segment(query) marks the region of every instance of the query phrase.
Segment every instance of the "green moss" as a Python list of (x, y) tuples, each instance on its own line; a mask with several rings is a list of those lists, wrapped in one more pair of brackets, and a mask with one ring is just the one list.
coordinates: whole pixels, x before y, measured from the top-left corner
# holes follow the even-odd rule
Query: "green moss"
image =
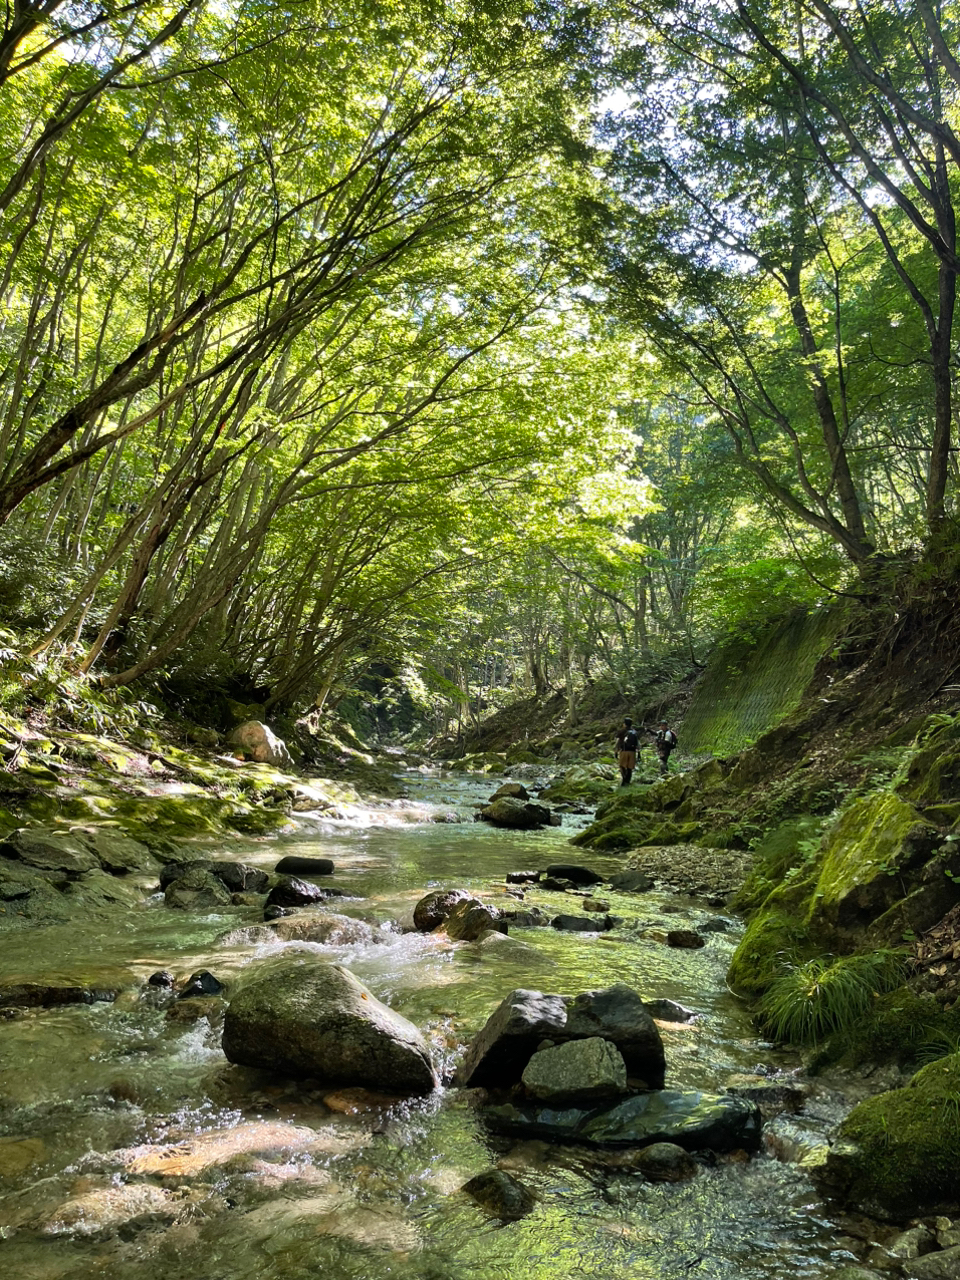
[(732, 959), (728, 973), (728, 979), (732, 986), (746, 995), (757, 996), (766, 991), (784, 972), (787, 966), (803, 958), (810, 945), (809, 936), (801, 921), (778, 910), (765, 908), (751, 921)]
[(876, 916), (903, 894), (889, 879), (914, 864), (918, 856), (929, 853), (937, 839), (937, 832), (930, 824), (924, 823), (916, 809), (890, 792), (876, 792), (849, 802), (826, 840), (811, 913), (823, 911), (833, 914), (841, 924), (861, 912)]
[(936, 1044), (960, 1044), (960, 1008), (944, 1012), (931, 995), (920, 995), (905, 986), (877, 998), (868, 1016), (831, 1042), (824, 1063), (841, 1061), (850, 1066), (879, 1062), (895, 1062), (902, 1066), (914, 1062), (926, 1052), (935, 1051)]
[(743, 885), (729, 904), (732, 910), (749, 911), (759, 908), (771, 892), (783, 883), (785, 877), (792, 872), (795, 876), (814, 863), (819, 849), (821, 821), (814, 816), (803, 816), (782, 822), (766, 834), (755, 847), (754, 863)]
[(906, 1088), (888, 1091), (858, 1104), (840, 1127), (841, 1148), (831, 1156), (832, 1176), (843, 1183), (847, 1198), (865, 1209), (906, 1216), (960, 1197), (960, 1054), (951, 1055), (921, 1069)]

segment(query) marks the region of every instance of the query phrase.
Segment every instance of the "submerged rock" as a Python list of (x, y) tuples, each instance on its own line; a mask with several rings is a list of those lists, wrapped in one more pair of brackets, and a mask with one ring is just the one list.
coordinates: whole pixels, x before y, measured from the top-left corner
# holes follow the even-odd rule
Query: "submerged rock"
[(706, 941), (696, 930), (686, 929), (677, 929), (667, 931), (666, 939), (669, 946), (682, 949), (698, 949), (705, 946)]
[(510, 1174), (501, 1169), (491, 1169), (472, 1178), (461, 1189), (493, 1216), (503, 1220), (517, 1220), (528, 1214), (536, 1205), (534, 1194)]
[(699, 1167), (696, 1162), (682, 1146), (671, 1142), (658, 1142), (644, 1148), (636, 1163), (637, 1170), (650, 1180), (656, 1182), (676, 1182), (690, 1180), (699, 1174)]
[(585, 992), (574, 998), (522, 989), (514, 990), (503, 1000), (471, 1044), (456, 1074), (456, 1083), (465, 1087), (508, 1087), (520, 1081), (526, 1066), (545, 1038), (556, 1044), (598, 1036), (616, 1046), (624, 1059), (629, 1075), (656, 1089), (662, 1087), (664, 1078), (664, 1051), (659, 1031), (638, 994), (625, 984), (617, 984), (607, 989)]
[(231, 1062), (298, 1076), (311, 1076), (325, 1083), (365, 1086), (389, 1092), (426, 1093), (436, 1087), (437, 1079), (425, 1039), (414, 1025), (379, 1001), (347, 969), (315, 960), (263, 965), (230, 1002), (225, 1019), (222, 1049)]
[(683, 1023), (689, 1023), (695, 1021), (700, 1015), (676, 1002), (666, 998), (655, 998), (644, 1002), (644, 1006), (654, 1019), (658, 1019), (666, 1022)]
[(540, 871), (516, 871), (507, 873), (505, 878), (507, 884), (517, 884), (536, 883), (540, 878)]
[(605, 915), (580, 916), (562, 913), (552, 919), (551, 924), (553, 928), (561, 931), (582, 932), (602, 932), (607, 931), (614, 927), (612, 917)]
[(88, 1004), (98, 1002), (112, 1002), (117, 998), (118, 990), (92, 987), (27, 982), (0, 985), (0, 1007), (51, 1007), (69, 1004)]
[(172, 1221), (184, 1208), (183, 1193), (144, 1183), (136, 1183), (123, 1186), (112, 1186), (91, 1191), (67, 1201), (38, 1224), (42, 1234), (52, 1236), (67, 1235), (92, 1236), (139, 1221), (143, 1226)]
[(481, 1114), (494, 1131), (516, 1136), (545, 1138), (552, 1141), (602, 1146), (647, 1146), (668, 1141), (690, 1151), (707, 1149), (722, 1152), (740, 1149), (755, 1151), (760, 1147), (761, 1119), (759, 1109), (747, 1100), (701, 1093), (662, 1090), (637, 1094), (605, 1108), (550, 1107), (509, 1104), (486, 1108)]

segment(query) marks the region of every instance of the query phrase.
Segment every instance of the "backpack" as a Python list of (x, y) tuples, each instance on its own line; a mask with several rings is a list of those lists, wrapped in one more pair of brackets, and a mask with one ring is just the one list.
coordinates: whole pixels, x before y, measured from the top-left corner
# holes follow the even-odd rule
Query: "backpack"
[(672, 749), (676, 749), (678, 745), (678, 739), (676, 734), (672, 730), (668, 729), (664, 731), (662, 739), (663, 743)]
[(639, 743), (639, 735), (636, 729), (630, 727), (623, 735), (621, 749), (627, 751), (637, 751)]

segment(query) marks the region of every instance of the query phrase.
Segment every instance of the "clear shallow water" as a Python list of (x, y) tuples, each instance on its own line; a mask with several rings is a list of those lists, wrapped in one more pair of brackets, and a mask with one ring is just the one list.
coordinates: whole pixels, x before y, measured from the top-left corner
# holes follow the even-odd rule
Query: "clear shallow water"
[[(669, 1086), (718, 1089), (732, 1072), (777, 1063), (723, 983), (735, 934), (713, 934), (702, 951), (676, 951), (637, 932), (699, 923), (717, 913), (669, 895), (602, 895), (628, 923), (611, 935), (564, 934), (547, 929), (510, 930), (531, 948), (490, 952), (428, 936), (382, 931), (376, 943), (336, 948), (306, 944), (220, 945), (218, 937), (259, 917), (255, 909), (233, 908), (207, 916), (170, 911), (145, 888), (144, 905), (122, 918), (11, 936), (0, 950), (0, 979), (81, 981), (125, 988), (116, 1003), (35, 1011), (0, 1026), (0, 1263), (27, 1277), (205, 1278), (209, 1280), (416, 1277), (437, 1280), (602, 1276), (608, 1279), (825, 1277), (851, 1256), (835, 1243), (835, 1231), (803, 1170), (767, 1158), (706, 1167), (691, 1184), (657, 1185), (585, 1162), (576, 1151), (491, 1139), (462, 1095), (449, 1090), (397, 1112), (349, 1117), (328, 1112), (316, 1090), (227, 1065), (210, 1021), (179, 1022), (141, 995), (141, 980), (161, 966), (183, 975), (205, 966), (230, 983), (249, 966), (291, 949), (342, 961), (380, 997), (425, 1029), (447, 1069), (505, 994), (519, 985), (568, 994), (625, 980), (647, 997), (671, 997), (704, 1015), (689, 1027), (664, 1028)], [(536, 833), (509, 833), (478, 824), (413, 824), (417, 809), (393, 807), (373, 826), (329, 824), (280, 842), (239, 841), (213, 851), (271, 868), (284, 852), (330, 855), (338, 868), (332, 882), (356, 895), (340, 909), (373, 921), (402, 922), (431, 887), (459, 885), (510, 906), (504, 873), (557, 861), (586, 861), (603, 871), (621, 864), (569, 848), (573, 826)], [(458, 1189), (468, 1178), (502, 1160), (540, 1197), (535, 1212), (516, 1224), (494, 1224)], [(490, 781), (440, 780), (415, 774), (409, 780), (412, 797), (462, 809), (494, 788)], [(530, 891), (524, 900), (553, 910), (577, 908), (561, 895)], [(145, 1198), (131, 1225), (126, 1196)]]

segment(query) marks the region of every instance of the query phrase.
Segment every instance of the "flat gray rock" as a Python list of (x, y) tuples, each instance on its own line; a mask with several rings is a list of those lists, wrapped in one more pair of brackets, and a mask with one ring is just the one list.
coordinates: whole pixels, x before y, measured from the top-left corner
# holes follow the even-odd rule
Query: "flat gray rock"
[(600, 1037), (590, 1037), (539, 1050), (533, 1055), (523, 1073), (522, 1082), (529, 1094), (539, 1101), (555, 1105), (564, 1102), (614, 1097), (627, 1092), (627, 1070), (622, 1056), (614, 1046)]

